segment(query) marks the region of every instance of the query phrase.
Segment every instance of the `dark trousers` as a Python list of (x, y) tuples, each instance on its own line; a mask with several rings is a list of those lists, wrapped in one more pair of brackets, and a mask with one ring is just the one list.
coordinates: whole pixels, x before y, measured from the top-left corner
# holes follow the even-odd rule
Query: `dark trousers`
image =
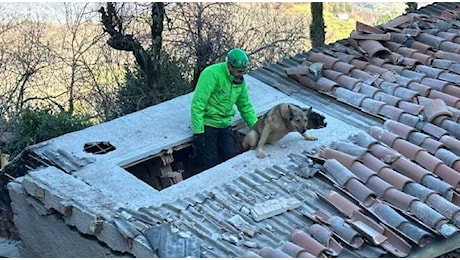
[(231, 127), (223, 128), (217, 128), (205, 126), (205, 145), (199, 148), (202, 160), (204, 170), (205, 170), (214, 166), (235, 156), (237, 152), (235, 148), (233, 133)]

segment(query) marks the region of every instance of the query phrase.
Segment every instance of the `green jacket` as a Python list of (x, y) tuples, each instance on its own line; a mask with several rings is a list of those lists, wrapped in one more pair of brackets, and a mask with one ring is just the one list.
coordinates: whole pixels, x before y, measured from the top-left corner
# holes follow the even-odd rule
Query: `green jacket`
[(227, 67), (227, 62), (221, 62), (207, 67), (201, 73), (195, 89), (191, 105), (191, 116), (192, 130), (193, 134), (197, 134), (204, 133), (204, 125), (219, 128), (224, 128), (230, 126), (235, 112), (233, 105), (236, 105), (243, 119), (249, 127), (252, 127), (258, 120), (254, 109), (249, 100), (247, 87), (245, 81), (241, 84), (233, 84), (231, 75)]

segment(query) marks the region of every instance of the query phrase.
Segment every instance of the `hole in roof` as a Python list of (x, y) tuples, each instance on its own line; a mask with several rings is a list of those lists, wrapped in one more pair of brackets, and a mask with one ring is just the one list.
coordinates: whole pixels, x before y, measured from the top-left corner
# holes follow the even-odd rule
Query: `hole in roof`
[[(121, 166), (127, 171), (150, 186), (159, 191), (176, 184), (200, 173), (203, 171), (200, 154), (195, 154), (192, 144), (188, 142), (160, 152)], [(235, 143), (241, 143), (244, 137), (243, 133), (234, 130), (235, 137), (237, 141)], [(242, 146), (237, 146), (238, 154), (243, 152)]]
[(112, 151), (116, 150), (116, 148), (111, 144), (108, 142), (103, 141), (99, 142), (93, 142), (84, 144), (84, 151), (89, 153), (98, 154), (105, 154)]

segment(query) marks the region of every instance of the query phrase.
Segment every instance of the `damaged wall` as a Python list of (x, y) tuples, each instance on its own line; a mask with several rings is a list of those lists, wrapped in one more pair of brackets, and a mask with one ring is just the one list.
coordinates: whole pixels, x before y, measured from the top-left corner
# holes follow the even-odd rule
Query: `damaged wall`
[(119, 228), (110, 222), (115, 214), (119, 205), (108, 199), (105, 195), (73, 177), (53, 167), (49, 167), (42, 170), (32, 171), (24, 177), (9, 183), (8, 187), (12, 201), (11, 207), (15, 213), (15, 224), (21, 232), (23, 244), (20, 254), (24, 257), (133, 257), (132, 251), (136, 257), (155, 257), (147, 244), (134, 243), (120, 233)]
[[(160, 191), (156, 190), (127, 171), (123, 166), (192, 140), (189, 119), (189, 106), (192, 95), (188, 94), (163, 103), (99, 125), (61, 136), (27, 148), (20, 157), (13, 161), (8, 170), (16, 179), (7, 185), (16, 224), (20, 232), (23, 245), (20, 255), (28, 257), (100, 257), (114, 256), (157, 257), (144, 236), (138, 236), (140, 230), (146, 229), (146, 225), (134, 226), (126, 221), (129, 217), (119, 210), (123, 208), (134, 210), (144, 206), (157, 206), (190, 195), (191, 191), (201, 191), (218, 186), (243, 173), (243, 169), (254, 169), (262, 162), (253, 160), (252, 155), (242, 157), (246, 161), (228, 165), (233, 169), (223, 169), (227, 173), (222, 175), (222, 169), (209, 170)], [(256, 110), (260, 114), (276, 104), (283, 102), (301, 103), (257, 80), (248, 76), (247, 81), (250, 95)], [(100, 154), (87, 153), (84, 148), (87, 143), (108, 142), (116, 148), (108, 153)], [(234, 119), (234, 123), (242, 122), (238, 112)], [(267, 157), (264, 163), (273, 162), (277, 159)], [(279, 154), (285, 154), (289, 150), (280, 150)], [(297, 133), (295, 140), (301, 138)]]
[(9, 183), (10, 194), (12, 201), (12, 206), (17, 216), (15, 223), (17, 227), (21, 230), (21, 235), (31, 239), (24, 239), (19, 248), (21, 257), (33, 258), (38, 256), (51, 258), (56, 257), (56, 253), (60, 253), (60, 257), (68, 258), (78, 256), (83, 258), (98, 257), (96, 258), (115, 257), (119, 258), (124, 257), (132, 257), (132, 254), (126, 254), (116, 253), (95, 238), (89, 235), (84, 235), (75, 228), (67, 225), (63, 220), (64, 216), (55, 210), (47, 209), (43, 203), (28, 194), (26, 190), (20, 184), (21, 178), (16, 182)]

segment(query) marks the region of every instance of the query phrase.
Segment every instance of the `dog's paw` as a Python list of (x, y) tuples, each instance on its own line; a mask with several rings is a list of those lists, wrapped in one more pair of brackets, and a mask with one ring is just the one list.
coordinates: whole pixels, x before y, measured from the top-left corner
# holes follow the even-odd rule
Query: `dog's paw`
[(257, 153), (257, 157), (260, 158), (264, 158), (265, 156), (263, 152), (263, 151), (258, 150)]
[(318, 140), (318, 138), (314, 136), (310, 135), (304, 135), (304, 139), (306, 140), (313, 141)]

